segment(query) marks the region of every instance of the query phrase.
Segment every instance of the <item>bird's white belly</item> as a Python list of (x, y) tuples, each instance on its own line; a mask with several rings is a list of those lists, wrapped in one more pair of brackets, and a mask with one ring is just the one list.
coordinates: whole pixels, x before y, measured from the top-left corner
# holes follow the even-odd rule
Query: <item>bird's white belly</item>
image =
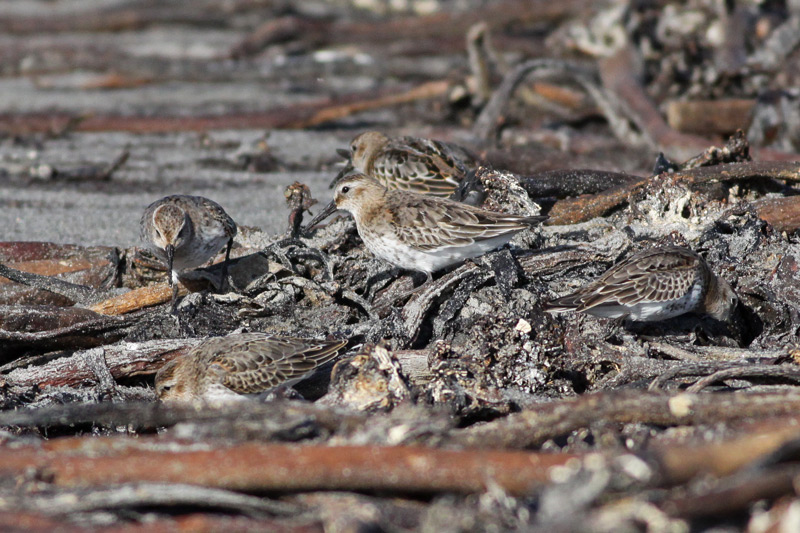
[(633, 306), (628, 307), (628, 314), (631, 319), (637, 321), (655, 321), (664, 320), (678, 316), (694, 310), (698, 305), (702, 296), (702, 286), (698, 282), (682, 297), (674, 300), (662, 302), (641, 302)]
[(237, 403), (245, 401), (249, 399), (246, 395), (239, 394), (218, 383), (207, 385), (201, 396), (202, 400), (209, 405), (215, 406), (228, 405), (232, 403)]
[(406, 269), (431, 273), (463, 261), (469, 258), (480, 256), (505, 244), (511, 240), (513, 233), (461, 246), (446, 246), (429, 250), (418, 250), (394, 238), (382, 237), (364, 239), (365, 244), (371, 253), (399, 267)]

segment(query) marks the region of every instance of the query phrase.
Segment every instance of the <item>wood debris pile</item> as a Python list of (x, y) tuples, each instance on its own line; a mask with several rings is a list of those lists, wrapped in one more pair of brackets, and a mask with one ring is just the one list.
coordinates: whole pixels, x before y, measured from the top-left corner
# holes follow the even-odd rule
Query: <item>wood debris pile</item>
[[(664, 7), (618, 4), (608, 9), (586, 2), (471, 2), (468, 10), (442, 4), (434, 14), (413, 12), (431, 2), (410, 2), (407, 14), (364, 10), (344, 2), (278, 6), (239, 0), (167, 7), (135, 0), (73, 16), (17, 13), (0, 17), (10, 45), (1, 64), (6, 78), (35, 74), (39, 88), (63, 95), (62, 108), (27, 107), (0, 112), (0, 170), (10, 191), (161, 195), (165, 185), (141, 178), (141, 168), (184, 190), (257, 184), (272, 192), (286, 188), (288, 225), (266, 228), (240, 227), (232, 253), (230, 291), (214, 292), (220, 262), (185, 279), (175, 316), (163, 266), (137, 246), (0, 241), (0, 523), (32, 529), (232, 529), (440, 531), (512, 530), (547, 531), (703, 530), (715, 526), (737, 530), (796, 529), (800, 384), (800, 147), (796, 96), (800, 15), (789, 6), (706, 2)], [(295, 130), (311, 152), (314, 138), (342, 146), (366, 126), (469, 144), (486, 163), (467, 177), (455, 195), (491, 209), (529, 215), (539, 209), (549, 220), (516, 236), (512, 245), (442, 272), (420, 288), (421, 275), (393, 269), (364, 249), (352, 220), (340, 216), (313, 230), (302, 225), (330, 195), (323, 185), (335, 175), (336, 151), (287, 156), (272, 150), (263, 130)], [(245, 331), (348, 340), (348, 353), (296, 386), (297, 396), (216, 408), (157, 404), (152, 375), (166, 362), (191, 350), (207, 337)], [(731, 324), (693, 315), (645, 324), (545, 312), (544, 303), (585, 285), (623, 258), (643, 249), (666, 244), (693, 248), (732, 286), (741, 301)], [(110, 30), (128, 30), (133, 36), (171, 26), (189, 33), (217, 27), (212, 58), (182, 52), (143, 54)], [(209, 81), (275, 91), (274, 107), (228, 94), (214, 107), (188, 97), (173, 111), (165, 84), (184, 96)], [(117, 109), (101, 96), (121, 89), (134, 95)], [(102, 91), (96, 101), (67, 102), (69, 91)], [(109, 132), (101, 154), (90, 151), (95, 132)], [(162, 142), (175, 143), (178, 160), (152, 148)], [(174, 177), (175, 162), (196, 173), (196, 178)], [(57, 48), (28, 36), (59, 35)], [(108, 43), (102, 54), (86, 35)]]

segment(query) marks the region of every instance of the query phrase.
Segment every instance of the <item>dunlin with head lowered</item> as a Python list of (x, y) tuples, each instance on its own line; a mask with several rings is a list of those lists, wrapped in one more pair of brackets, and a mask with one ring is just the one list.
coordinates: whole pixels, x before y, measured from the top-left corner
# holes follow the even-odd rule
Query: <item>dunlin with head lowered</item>
[(355, 221), (359, 235), (370, 252), (400, 268), (424, 272), (430, 281), (431, 273), (493, 250), (509, 242), (516, 233), (546, 219), (542, 216), (522, 217), (481, 209), (443, 198), (437, 198), (405, 191), (389, 190), (374, 179), (358, 172), (344, 177), (337, 183), (333, 201), (308, 224), (309, 228), (339, 209), (350, 212)]
[(172, 305), (174, 310), (177, 301), (178, 285), (178, 278), (180, 271), (202, 265), (216, 255), (227, 244), (221, 284), (227, 278), (227, 265), (232, 244), (237, 231), (237, 226), (220, 205), (204, 197), (184, 195), (175, 195), (162, 198), (147, 207), (140, 222), (141, 238), (167, 266), (170, 284), (173, 288)]
[(476, 157), (460, 146), (435, 140), (415, 137), (404, 137), (390, 138), (378, 131), (368, 131), (355, 137), (351, 143), (350, 150), (339, 150), (340, 155), (350, 160), (334, 181), (353, 170), (371, 176), (388, 189), (403, 190), (443, 197), (451, 196), (468, 171), (479, 166)]
[(574, 293), (547, 303), (548, 310), (556, 312), (571, 310), (609, 318), (628, 318), (635, 321), (655, 321), (667, 319), (689, 312), (705, 313), (721, 321), (728, 321), (739, 302), (728, 282), (716, 276), (702, 257), (687, 248), (670, 246), (640, 251), (611, 268), (598, 279)]
[(275, 336), (263, 333), (242, 333), (208, 339), (194, 348), (188, 353), (169, 362), (158, 371), (155, 381), (156, 395), (162, 401), (222, 404), (245, 399), (249, 395), (267, 392), (282, 386), (290, 386), (313, 373), (318, 367), (335, 358), (346, 344), (343, 340), (321, 341), (291, 337)]

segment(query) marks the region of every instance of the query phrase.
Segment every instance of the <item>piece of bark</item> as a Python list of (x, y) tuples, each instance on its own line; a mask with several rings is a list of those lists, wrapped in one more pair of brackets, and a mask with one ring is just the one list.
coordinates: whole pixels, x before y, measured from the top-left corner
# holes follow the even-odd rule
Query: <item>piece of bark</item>
[(0, 353), (6, 362), (15, 356), (18, 351), (79, 348), (89, 348), (117, 341), (124, 336), (127, 331), (134, 324), (134, 320), (100, 315), (89, 310), (72, 307), (36, 306), (21, 307), (17, 306), (3, 306), (0, 311), (4, 321), (3, 329), (0, 329)]
[(755, 103), (753, 99), (742, 99), (730, 98), (717, 100), (692, 100), (688, 101), (676, 100), (668, 102), (666, 111), (667, 121), (670, 127), (682, 133), (691, 133), (705, 135), (728, 135), (739, 129), (746, 130), (750, 120), (750, 116)]
[(778, 231), (790, 233), (797, 231), (800, 226), (800, 196), (790, 196), (783, 198), (766, 198), (757, 201), (753, 204), (759, 217), (767, 222)]
[(476, 144), (493, 144), (499, 128), (505, 120), (504, 112), (514, 92), (524, 79), (531, 77), (539, 78), (563, 75), (568, 75), (578, 79), (586, 79), (592, 76), (591, 70), (560, 60), (540, 59), (533, 59), (522, 63), (513, 68), (504, 78), (500, 85), (495, 89), (491, 97), (474, 122), (472, 129), (472, 135)]
[(109, 285), (116, 277), (120, 254), (117, 249), (109, 247), (86, 247), (36, 242), (1, 242), (0, 247), (0, 304), (45, 305), (58, 305), (67, 306), (77, 302), (89, 303), (96, 300), (104, 292), (101, 288)]
[(561, 198), (586, 194), (592, 194), (618, 187), (640, 182), (644, 178), (637, 176), (621, 173), (587, 169), (564, 169), (539, 172), (531, 175), (519, 177), (520, 183), (529, 195), (533, 198), (552, 197)]
[(632, 192), (645, 185), (648, 180), (644, 179), (634, 183), (616, 186), (597, 194), (563, 199), (556, 202), (548, 213), (548, 219), (543, 223), (547, 225), (562, 225), (575, 224), (608, 214), (626, 203)]
[(100, 297), (101, 292), (86, 286), (70, 282), (51, 276), (44, 276), (19, 270), (0, 263), (0, 276), (4, 277), (10, 280), (41, 290), (45, 290), (64, 297), (76, 303), (85, 304), (95, 301)]
[(769, 418), (762, 422), (756, 431), (746, 431), (740, 435), (718, 442), (695, 444), (680, 444), (661, 442), (654, 445), (650, 457), (658, 462), (663, 473), (662, 483), (672, 485), (684, 484), (700, 475), (711, 474), (719, 477), (729, 475), (745, 467), (750, 466), (758, 459), (780, 450), (782, 446), (795, 440), (800, 432), (797, 427), (800, 417), (793, 413), (783, 417)]
[(198, 486), (248, 492), (325, 490), (386, 491), (423, 494), (443, 492), (482, 493), (490, 486), (497, 486), (512, 495), (525, 495), (550, 480), (550, 469), (576, 459), (574, 454), (491, 451), (460, 451), (408, 446), (316, 446), (242, 444), (208, 450), (184, 449), (171, 450), (141, 448), (147, 438), (141, 437), (136, 448), (115, 446), (116, 439), (87, 438), (61, 442), (62, 452), (41, 446), (19, 446), (0, 453), (0, 473), (12, 477), (34, 472), (54, 485), (64, 487), (98, 487), (128, 483), (184, 483)]
[(109, 163), (84, 166), (75, 168), (59, 169), (50, 167), (50, 176), (47, 178), (64, 181), (108, 181), (118, 169), (126, 162), (130, 155), (129, 150), (124, 150), (122, 153)]
[(13, 338), (15, 334), (32, 336), (58, 330), (67, 329), (97, 321), (104, 320), (102, 316), (90, 310), (72, 307), (66, 308), (54, 306), (0, 306), (0, 340), (4, 337)]
[(750, 365), (741, 367), (722, 369), (700, 379), (685, 390), (690, 393), (696, 393), (716, 382), (723, 381), (727, 379), (772, 379), (797, 383), (800, 379), (800, 368), (795, 365), (788, 365)]
[[(97, 303), (89, 307), (89, 310), (103, 315), (116, 316), (125, 314), (145, 308), (161, 304), (170, 301), (172, 294), (172, 289), (167, 282), (131, 290), (118, 296), (112, 297)], [(178, 293), (179, 297), (185, 296), (189, 292), (182, 282), (178, 284)]]

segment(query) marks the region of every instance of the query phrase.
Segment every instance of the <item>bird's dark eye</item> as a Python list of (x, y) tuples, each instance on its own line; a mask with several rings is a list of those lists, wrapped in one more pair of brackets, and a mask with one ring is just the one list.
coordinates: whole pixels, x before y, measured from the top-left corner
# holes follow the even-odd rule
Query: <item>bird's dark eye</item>
[(167, 391), (171, 390), (172, 386), (168, 385), (165, 385), (161, 387), (161, 391), (163, 392), (167, 392)]
[(356, 144), (352, 144), (354, 145), (351, 145), (351, 150), (352, 152), (356, 152), (358, 148)]
[(348, 186), (344, 186), (343, 188), (342, 186), (341, 192), (342, 194), (346, 194), (350, 191), (350, 187)]

